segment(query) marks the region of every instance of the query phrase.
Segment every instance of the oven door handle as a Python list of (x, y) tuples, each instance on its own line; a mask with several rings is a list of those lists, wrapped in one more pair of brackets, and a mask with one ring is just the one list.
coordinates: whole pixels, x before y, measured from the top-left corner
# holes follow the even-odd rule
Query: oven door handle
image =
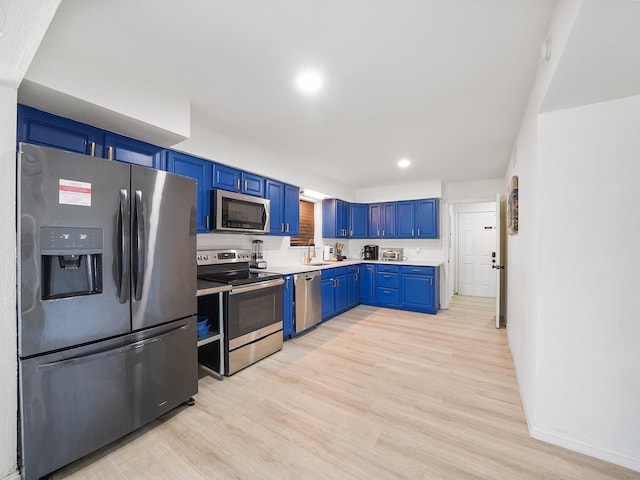
[(230, 292), (230, 295), (245, 293), (258, 290), (275, 287), (284, 284), (284, 280), (281, 278), (273, 280), (261, 282), (251, 284), (238, 286), (233, 286)]

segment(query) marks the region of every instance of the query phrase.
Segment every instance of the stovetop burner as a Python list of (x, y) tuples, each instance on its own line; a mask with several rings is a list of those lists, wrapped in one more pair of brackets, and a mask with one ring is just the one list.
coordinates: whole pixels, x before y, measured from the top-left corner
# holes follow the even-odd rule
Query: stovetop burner
[(228, 284), (231, 285), (240, 285), (258, 282), (282, 277), (282, 274), (261, 271), (261, 272), (246, 271), (233, 271), (202, 274), (198, 274), (198, 278), (204, 280)]
[(250, 250), (231, 249), (233, 250), (219, 250), (197, 251), (197, 275), (199, 279), (233, 285), (241, 285), (271, 280), (272, 279), (282, 278), (281, 274), (263, 271), (252, 271), (249, 264), (250, 254)]

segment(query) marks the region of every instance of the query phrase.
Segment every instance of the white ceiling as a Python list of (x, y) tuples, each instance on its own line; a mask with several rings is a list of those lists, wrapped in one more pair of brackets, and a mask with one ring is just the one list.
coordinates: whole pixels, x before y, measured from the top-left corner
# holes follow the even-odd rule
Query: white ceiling
[[(192, 107), (192, 121), (216, 132), (288, 159), (295, 168), (306, 168), (357, 188), (437, 179), (447, 182), (503, 177), (538, 63), (554, 0), (238, 0), (234, 1), (214, 0), (63, 0), (43, 42), (48, 55), (64, 52), (57, 67), (63, 69), (71, 57), (91, 68), (113, 68), (189, 97)], [(292, 87), (297, 69), (314, 65), (326, 75), (326, 89), (314, 98), (304, 98)], [(412, 167), (402, 172), (394, 164), (402, 155), (413, 159)]]

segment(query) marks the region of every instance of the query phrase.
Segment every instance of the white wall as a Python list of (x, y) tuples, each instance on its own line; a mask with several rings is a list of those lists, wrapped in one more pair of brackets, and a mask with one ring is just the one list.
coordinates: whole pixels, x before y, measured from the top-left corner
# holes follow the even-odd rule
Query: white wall
[(505, 192), (504, 178), (477, 181), (453, 183), (444, 184), (444, 195), (449, 203), (495, 201), (496, 193), (501, 193), (503, 196)]
[(353, 202), (367, 203), (371, 203), (383, 201), (392, 201), (407, 200), (429, 198), (441, 198), (443, 195), (443, 188), (441, 180), (429, 180), (427, 181), (408, 184), (396, 185), (392, 185), (381, 187), (358, 189), (355, 193), (355, 198), (342, 198), (345, 200)]
[(310, 172), (304, 168), (305, 159), (298, 159), (299, 168), (291, 168), (291, 164), (284, 161), (276, 155), (263, 149), (251, 146), (241, 141), (222, 135), (195, 122), (191, 123), (191, 138), (175, 145), (172, 148), (186, 153), (279, 180), (302, 188), (306, 188), (321, 192), (330, 196), (347, 200), (351, 194), (349, 188), (323, 176)]
[(16, 209), (16, 154), (15, 149), (17, 88), (31, 60), (58, 5), (60, 0), (23, 0), (19, 2), (3, 2), (0, 6), (0, 32), (2, 36), (0, 43), (0, 167), (2, 171), (0, 178), (0, 209), (2, 213), (0, 225), (0, 305), (0, 381), (3, 385), (0, 389), (0, 479), (18, 479), (17, 466), (17, 375), (16, 352)]
[(563, 51), (582, 3), (582, 0), (558, 0), (550, 23), (548, 37), (553, 41), (553, 50), (549, 63), (541, 59), (528, 102), (519, 130), (509, 165), (504, 180), (504, 192), (512, 175), (519, 175), (519, 231), (517, 235), (507, 237), (506, 280), (507, 309), (506, 316), (508, 320), (507, 332), (525, 415), (531, 432), (535, 417), (536, 367), (538, 356), (538, 287), (545, 272), (538, 267), (538, 243), (541, 232), (539, 225), (539, 191), (537, 140), (537, 115)]
[(640, 299), (640, 262), (637, 257), (640, 246), (640, 189), (637, 184), (640, 177), (640, 100), (640, 96), (540, 115), (538, 120), (540, 229), (539, 264), (544, 276), (540, 279), (538, 316), (539, 320), (536, 407), (533, 433), (536, 437), (640, 470)]

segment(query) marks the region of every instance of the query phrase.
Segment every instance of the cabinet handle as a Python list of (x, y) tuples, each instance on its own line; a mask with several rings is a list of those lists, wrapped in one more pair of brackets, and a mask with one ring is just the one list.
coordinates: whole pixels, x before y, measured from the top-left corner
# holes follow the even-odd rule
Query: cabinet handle
[(383, 275), (383, 278), (387, 278), (387, 279), (392, 277), (389, 276), (391, 275)]
[(380, 232), (381, 231), (377, 230), (377, 237), (380, 237)]
[(353, 237), (353, 230), (351, 228), (350, 232), (350, 235), (348, 236)]
[(284, 233), (285, 229), (284, 223), (281, 223), (281, 233)]
[(244, 190), (245, 192), (248, 191), (248, 182), (246, 179), (244, 182)]
[(412, 228), (411, 232), (411, 236), (414, 236), (414, 228)]
[(411, 271), (416, 272), (420, 272), (420, 270), (418, 269), (414, 269)]
[(107, 158), (109, 159), (107, 160), (113, 160), (113, 147), (111, 146), (110, 145), (107, 149), (108, 154)]
[(355, 281), (358, 281), (359, 277), (358, 273), (356, 273), (355, 276)]
[(90, 142), (90, 148), (89, 152), (90, 156), (95, 156), (95, 151), (96, 143), (94, 142)]
[(287, 234), (290, 230), (290, 228), (289, 223), (285, 223), (286, 227), (285, 231)]
[(420, 228), (418, 228), (418, 232), (417, 230), (418, 233), (418, 236), (420, 236)]
[(433, 281), (432, 280), (434, 279), (430, 278), (429, 281), (430, 279), (430, 285), (432, 286), (433, 285)]
[(339, 278), (336, 279), (337, 287), (341, 286), (340, 285)]
[(386, 294), (390, 294), (392, 292), (388, 291), (384, 290), (386, 291), (382, 291)]
[(241, 181), (238, 177), (238, 179), (236, 179), (236, 190), (238, 190), (238, 192), (241, 188)]
[(205, 215), (205, 226), (208, 231), (210, 228), (210, 222), (208, 214), (206, 217)]
[(385, 235), (385, 231), (383, 229), (382, 231), (382, 237), (386, 236)]

